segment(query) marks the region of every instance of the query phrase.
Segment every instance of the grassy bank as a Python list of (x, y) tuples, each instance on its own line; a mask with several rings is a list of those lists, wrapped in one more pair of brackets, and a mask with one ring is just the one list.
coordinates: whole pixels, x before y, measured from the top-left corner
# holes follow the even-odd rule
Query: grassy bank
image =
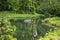
[(32, 18), (37, 18), (43, 15), (37, 14), (21, 14), (10, 12), (0, 12), (0, 18), (5, 17), (11, 18), (14, 19), (32, 19), (30, 18), (34, 19)]

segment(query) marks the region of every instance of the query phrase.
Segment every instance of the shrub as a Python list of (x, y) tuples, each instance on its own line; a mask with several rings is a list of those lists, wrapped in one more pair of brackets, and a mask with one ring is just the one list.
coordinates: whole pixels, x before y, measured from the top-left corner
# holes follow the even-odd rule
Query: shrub
[[(60, 22), (60, 18), (58, 17), (55, 17), (51, 18), (47, 18), (43, 20), (42, 21), (42, 25), (41, 23), (39, 28), (41, 29), (39, 31), (41, 36), (42, 36), (44, 37), (41, 37), (37, 40), (52, 40), (57, 39), (55, 40), (59, 39), (60, 35), (60, 24), (59, 26)], [(43, 36), (43, 35), (44, 35), (45, 36)]]
[(9, 21), (10, 20), (5, 18), (1, 20), (0, 25), (0, 40), (18, 40), (14, 37), (12, 36), (15, 36), (16, 31), (16, 27), (11, 25)]

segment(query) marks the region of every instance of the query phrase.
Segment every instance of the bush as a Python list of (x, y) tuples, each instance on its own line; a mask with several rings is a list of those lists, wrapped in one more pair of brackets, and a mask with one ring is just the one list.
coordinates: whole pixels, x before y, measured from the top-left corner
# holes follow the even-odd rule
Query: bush
[(11, 25), (8, 19), (5, 18), (1, 20), (0, 25), (0, 40), (18, 40), (14, 37), (12, 36), (15, 36), (16, 31), (16, 27)]
[[(45, 40), (43, 39), (48, 40), (52, 40), (56, 39), (54, 38), (59, 39), (60, 35), (60, 24), (59, 26), (60, 22), (60, 18), (58, 17), (55, 17), (51, 18), (47, 18), (43, 20), (42, 19), (42, 24), (40, 24), (40, 28), (39, 26), (40, 29), (39, 31), (40, 33), (41, 38), (40, 36), (39, 40)], [(44, 35), (44, 36), (43, 37), (43, 35)]]

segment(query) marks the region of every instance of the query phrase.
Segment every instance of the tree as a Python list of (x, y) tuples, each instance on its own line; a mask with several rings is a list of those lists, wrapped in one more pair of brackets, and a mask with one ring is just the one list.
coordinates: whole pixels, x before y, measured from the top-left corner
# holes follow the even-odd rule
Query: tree
[(60, 1), (58, 0), (36, 0), (38, 1), (37, 4), (37, 11), (36, 12), (40, 14), (44, 13), (43, 14), (49, 13), (48, 14), (56, 15), (55, 16), (57, 15), (58, 17), (59, 15), (60, 11), (59, 13), (60, 7)]
[(3, 9), (3, 11), (7, 9), (9, 8), (7, 8), (8, 6), (7, 0), (0, 0), (0, 10), (2, 11)]
[(19, 5), (19, 0), (8, 0), (8, 4), (10, 5), (8, 5), (10, 9), (11, 7), (13, 11), (16, 12), (20, 9), (19, 8), (20, 3)]
[(29, 13), (29, 14), (33, 12), (32, 4), (32, 0), (20, 0), (20, 12), (23, 13)]

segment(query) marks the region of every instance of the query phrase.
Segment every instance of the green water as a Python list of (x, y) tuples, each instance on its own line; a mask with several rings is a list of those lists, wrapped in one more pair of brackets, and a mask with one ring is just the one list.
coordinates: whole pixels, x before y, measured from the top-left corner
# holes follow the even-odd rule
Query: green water
[[(15, 25), (17, 28), (17, 36), (16, 34), (17, 40), (32, 40), (32, 36), (33, 38), (32, 33), (33, 30), (36, 31), (35, 29), (36, 29), (35, 23), (33, 24), (29, 23), (25, 23), (24, 20), (18, 20), (14, 21), (11, 21), (12, 25)], [(32, 27), (33, 25), (33, 29), (32, 31)]]

